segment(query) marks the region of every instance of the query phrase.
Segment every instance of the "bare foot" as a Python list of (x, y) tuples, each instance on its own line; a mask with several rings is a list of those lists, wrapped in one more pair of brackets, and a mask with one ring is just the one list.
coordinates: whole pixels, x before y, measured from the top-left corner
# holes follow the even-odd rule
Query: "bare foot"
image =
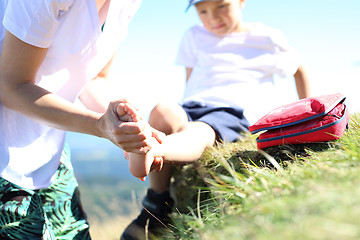
[[(138, 178), (143, 181), (145, 181), (145, 177), (148, 175), (151, 170), (152, 165), (155, 159), (152, 153), (151, 148), (148, 147), (144, 149), (143, 153), (127, 153), (129, 162), (129, 169), (133, 176)], [(129, 104), (123, 103), (118, 105), (117, 112), (120, 120), (128, 122), (136, 122), (143, 121), (137, 113), (136, 109)], [(151, 145), (159, 145), (158, 141), (154, 138), (152, 136), (150, 125), (146, 124), (148, 125), (143, 131), (146, 137), (149, 138)]]
[(118, 105), (117, 112), (118, 116), (121, 121), (130, 122), (138, 122), (138, 121), (142, 120), (140, 116), (138, 116), (136, 109), (129, 104), (127, 103), (121, 103)]

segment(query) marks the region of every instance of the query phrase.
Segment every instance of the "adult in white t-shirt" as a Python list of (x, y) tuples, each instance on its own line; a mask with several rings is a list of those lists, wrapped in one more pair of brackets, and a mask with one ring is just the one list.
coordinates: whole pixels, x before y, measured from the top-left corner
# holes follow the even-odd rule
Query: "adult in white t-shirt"
[[(141, 0), (38, 0), (34, 1), (24, 0), (0, 0), (0, 7), (0, 143), (0, 216), (12, 215), (13, 222), (1, 223), (0, 238), (15, 239), (52, 239), (56, 236), (62, 236), (68, 239), (89, 239), (88, 225), (78, 201), (77, 186), (72, 170), (68, 148), (64, 143), (65, 131), (71, 131), (89, 134), (108, 139), (118, 146), (130, 152), (146, 145), (141, 129), (145, 127), (138, 123), (123, 123), (117, 116), (117, 106), (122, 100), (109, 102), (102, 98), (105, 94), (98, 91), (99, 85), (106, 79), (111, 62), (119, 44), (126, 36), (128, 23), (139, 7)], [(79, 107), (73, 103), (78, 97), (88, 109)]]

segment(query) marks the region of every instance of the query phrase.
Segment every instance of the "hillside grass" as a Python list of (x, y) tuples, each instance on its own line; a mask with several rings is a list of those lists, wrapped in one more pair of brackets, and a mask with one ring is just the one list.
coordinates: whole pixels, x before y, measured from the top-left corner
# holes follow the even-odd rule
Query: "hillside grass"
[(237, 143), (223, 144), (207, 150), (198, 162), (178, 169), (173, 185), (177, 201), (176, 212), (172, 215), (173, 225), (165, 231), (166, 239), (199, 239), (203, 240), (260, 239), (272, 240), (285, 239), (331, 239), (360, 239), (360, 126), (359, 115), (353, 115), (349, 124), (349, 128), (341, 139), (334, 142), (314, 144), (273, 147), (261, 152), (257, 150), (255, 136), (246, 136), (244, 140)]

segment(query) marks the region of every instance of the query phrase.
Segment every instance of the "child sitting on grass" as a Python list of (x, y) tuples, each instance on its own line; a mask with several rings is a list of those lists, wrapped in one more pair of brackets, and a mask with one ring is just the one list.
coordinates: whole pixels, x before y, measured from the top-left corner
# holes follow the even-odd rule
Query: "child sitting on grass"
[(299, 98), (310, 97), (309, 81), (298, 55), (288, 44), (281, 32), (260, 23), (246, 23), (242, 21), (242, 10), (246, 0), (190, 0), (188, 7), (195, 6), (200, 19), (203, 25), (190, 28), (185, 34), (180, 47), (177, 59), (178, 63), (185, 66), (187, 83), (183, 99), (180, 104), (159, 103), (150, 113), (149, 123), (152, 127), (163, 132), (167, 135), (161, 144), (154, 146), (151, 151), (152, 156), (162, 156), (165, 164), (160, 172), (150, 172), (149, 177), (150, 187), (143, 201), (144, 208), (138, 217), (125, 230), (120, 239), (124, 240), (135, 239), (145, 239), (145, 232), (153, 233), (169, 221), (168, 215), (172, 210), (173, 200), (170, 196), (169, 189), (172, 172), (172, 163), (184, 163), (196, 161), (207, 147), (213, 146), (217, 142), (227, 141), (232, 142), (239, 140), (242, 132), (248, 131), (248, 127), (258, 119), (272, 109), (284, 103), (274, 87), (274, 74), (284, 77), (294, 77)]

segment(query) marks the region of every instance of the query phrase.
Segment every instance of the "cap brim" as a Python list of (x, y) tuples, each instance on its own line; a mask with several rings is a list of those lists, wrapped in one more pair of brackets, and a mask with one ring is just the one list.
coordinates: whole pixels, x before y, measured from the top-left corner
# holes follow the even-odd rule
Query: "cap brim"
[(197, 3), (204, 1), (219, 1), (217, 0), (197, 0), (199, 1), (195, 1), (189, 4), (186, 9), (185, 12), (187, 12), (189, 8)]

